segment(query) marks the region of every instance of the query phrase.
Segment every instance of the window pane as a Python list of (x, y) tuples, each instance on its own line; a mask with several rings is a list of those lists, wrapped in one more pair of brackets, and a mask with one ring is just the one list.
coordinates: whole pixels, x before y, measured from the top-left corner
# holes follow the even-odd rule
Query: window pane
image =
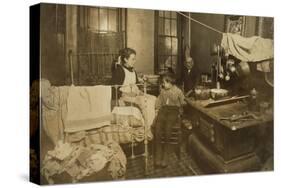
[(166, 56), (165, 62), (165, 66), (164, 64), (165, 68), (172, 68), (172, 63), (173, 65), (172, 60), (172, 56)]
[(164, 34), (164, 19), (163, 18), (159, 18), (158, 26), (159, 30), (159, 32), (158, 33), (162, 35)]
[[(119, 25), (122, 19), (118, 17), (119, 11), (121, 9), (111, 8), (103, 8), (87, 7), (87, 14), (83, 15), (82, 10), (78, 18), (82, 23), (86, 23), (90, 28), (90, 32), (85, 28), (79, 35), (79, 46), (80, 52), (92, 52), (96, 55), (91, 55), (85, 56), (86, 60), (80, 61), (81, 69), (80, 67), (79, 83), (84, 85), (95, 84), (104, 84), (108, 81), (111, 76), (111, 65), (113, 58), (118, 55), (119, 50), (124, 47), (125, 39), (125, 32), (119, 32)], [(121, 17), (122, 14), (125, 22), (125, 14), (120, 12)], [(105, 32), (107, 31), (114, 31), (112, 32)], [(120, 24), (120, 29), (122, 28)]]
[(105, 59), (105, 75), (106, 77), (110, 77), (111, 79), (111, 62), (114, 60), (110, 57), (112, 56), (106, 56)]
[(165, 18), (170, 18), (170, 11), (165, 11)]
[(158, 54), (161, 55), (165, 54), (166, 50), (165, 49), (165, 42), (163, 37), (159, 37), (158, 40)]
[(158, 57), (158, 71), (160, 72), (165, 70), (165, 64), (166, 56), (161, 55), (159, 56)]
[(99, 75), (101, 71), (101, 66), (100, 66), (102, 62), (102, 59), (100, 55), (96, 55), (95, 58), (96, 56), (95, 60), (96, 58), (95, 67), (93, 65), (94, 71), (92, 72), (95, 72), (94, 76), (99, 76)]
[(177, 20), (171, 20), (171, 35), (173, 36), (177, 36)]
[(168, 35), (170, 35), (171, 31), (170, 33), (170, 20), (169, 19), (165, 19), (165, 33), (163, 34)]
[(93, 52), (97, 52), (102, 48), (97, 47), (100, 46), (100, 39), (98, 34), (96, 33), (91, 33), (89, 38), (88, 38), (90, 45), (89, 43), (90, 47), (90, 51)]
[(159, 17), (164, 17), (164, 12), (163, 11), (159, 11)]
[(172, 38), (172, 53), (173, 55), (177, 55), (178, 53), (178, 39), (176, 38)]
[(118, 40), (117, 35), (113, 34), (109, 34), (111, 35), (108, 35), (108, 42), (107, 40), (108, 44), (108, 49), (110, 49), (106, 52), (111, 53), (115, 53), (116, 49), (118, 49)]
[(114, 41), (112, 36), (114, 36), (110, 33), (108, 34), (104, 34), (103, 47), (104, 45), (103, 51), (109, 53), (110, 51), (110, 47), (112, 43), (113, 45), (113, 41)]
[(172, 65), (171, 65), (174, 72), (176, 72), (177, 66), (177, 56), (172, 56)]
[(171, 38), (169, 37), (165, 37), (165, 47), (166, 51), (165, 49), (165, 54), (167, 55), (171, 54)]
[(172, 13), (171, 11), (171, 17), (173, 18), (177, 18), (177, 12), (173, 11)]
[(116, 32), (117, 30), (117, 11), (115, 10), (109, 10), (109, 16), (108, 14), (109, 18), (109, 30), (112, 31)]
[(100, 9), (100, 30), (103, 31), (107, 31), (108, 29), (108, 21), (107, 23), (108, 19), (107, 14), (107, 10), (105, 9)]
[(98, 30), (98, 8), (90, 8), (89, 11), (89, 27), (93, 30)]

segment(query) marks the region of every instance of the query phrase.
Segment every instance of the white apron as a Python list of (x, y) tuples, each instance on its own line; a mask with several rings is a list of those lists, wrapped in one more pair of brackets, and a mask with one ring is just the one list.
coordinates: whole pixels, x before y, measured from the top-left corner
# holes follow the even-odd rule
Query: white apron
[(135, 85), (137, 80), (135, 71), (132, 72), (123, 67), (122, 67), (125, 73), (125, 77), (122, 85), (125, 85), (121, 87), (120, 90), (123, 93), (134, 93), (138, 94), (139, 92), (139, 90), (137, 86)]

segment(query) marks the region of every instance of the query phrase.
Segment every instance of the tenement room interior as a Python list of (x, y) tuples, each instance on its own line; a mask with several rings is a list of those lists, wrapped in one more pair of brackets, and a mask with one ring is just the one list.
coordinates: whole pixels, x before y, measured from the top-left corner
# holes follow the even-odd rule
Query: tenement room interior
[(274, 161), (273, 127), (274, 55), (273, 44), (274, 18), (268, 17), (187, 12), (181, 11), (158, 10), (52, 4), (42, 4), (30, 8), (30, 51), (31, 55), (30, 92), (30, 168), (31, 180), (45, 184), (121, 180), (234, 173), (261, 171), (273, 171)]

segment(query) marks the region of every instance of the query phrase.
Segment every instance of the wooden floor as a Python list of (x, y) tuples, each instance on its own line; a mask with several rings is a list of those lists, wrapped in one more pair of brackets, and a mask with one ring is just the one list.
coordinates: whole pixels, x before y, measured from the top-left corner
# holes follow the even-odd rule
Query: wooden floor
[(153, 163), (153, 156), (150, 156), (148, 162), (148, 171), (147, 175), (145, 175), (144, 168), (144, 159), (143, 157), (139, 157), (134, 159), (128, 158), (127, 170), (126, 175), (126, 179), (135, 179), (154, 178), (158, 178), (187, 176), (191, 176), (198, 175), (202, 174), (202, 173), (198, 167), (194, 162), (190, 156), (185, 150), (186, 149), (182, 148), (181, 153), (181, 159), (178, 159), (175, 153), (171, 152), (168, 158), (168, 167), (164, 168), (159, 168), (155, 169)]
[[(131, 180), (136, 179), (140, 179), (168, 177), (191, 176), (197, 175), (201, 174), (200, 170), (194, 162), (183, 146), (181, 150), (181, 159), (179, 160), (175, 153), (171, 152), (169, 156), (168, 161), (169, 166), (164, 169), (160, 168), (161, 169), (154, 169), (153, 162), (153, 156), (149, 154), (148, 163), (148, 170), (146, 176), (144, 171), (145, 169), (144, 161), (144, 157), (137, 157), (133, 159), (129, 156), (131, 156), (130, 150), (126, 152), (127, 158), (127, 169), (125, 179)], [(54, 146), (50, 142), (46, 135), (42, 134), (41, 140), (44, 147), (41, 147), (41, 156), (45, 156), (48, 150), (52, 150)], [(105, 178), (99, 176), (99, 178), (87, 179), (89, 182), (94, 181), (107, 181), (110, 179), (103, 177)], [(68, 179), (64, 177), (60, 177), (60, 180), (55, 182), (60, 184), (63, 183), (70, 183)], [(43, 185), (47, 183), (45, 179), (41, 179)], [(137, 153), (141, 152), (136, 150), (136, 154)], [(99, 174), (105, 174), (104, 172)], [(144, 149), (139, 149), (142, 150)]]

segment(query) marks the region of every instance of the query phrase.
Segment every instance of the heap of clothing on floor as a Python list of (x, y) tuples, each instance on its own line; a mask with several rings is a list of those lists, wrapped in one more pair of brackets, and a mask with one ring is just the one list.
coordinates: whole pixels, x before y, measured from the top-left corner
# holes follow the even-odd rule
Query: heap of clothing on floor
[(63, 143), (60, 141), (54, 149), (48, 152), (44, 159), (43, 164), (41, 169), (41, 173), (45, 178), (49, 184), (55, 184), (55, 177), (63, 173), (67, 173), (71, 178), (71, 182), (76, 182), (82, 179), (93, 175), (106, 167), (107, 170), (113, 179), (123, 179), (126, 171), (126, 166), (127, 162), (126, 157), (123, 152), (121, 148), (118, 144), (113, 142), (109, 142), (103, 145), (99, 144), (93, 144), (86, 146), (82, 146), (78, 144)]

